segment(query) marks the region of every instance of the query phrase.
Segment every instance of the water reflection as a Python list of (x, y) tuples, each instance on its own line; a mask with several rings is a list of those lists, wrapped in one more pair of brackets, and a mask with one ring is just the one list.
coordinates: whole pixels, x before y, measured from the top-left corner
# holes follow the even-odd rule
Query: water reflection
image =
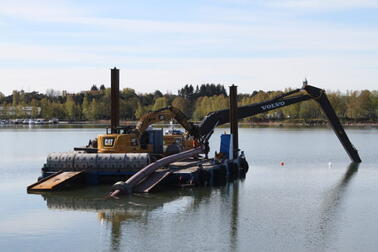
[(238, 226), (239, 206), (239, 181), (235, 181), (231, 184), (228, 184), (227, 188), (232, 190), (232, 193), (228, 195), (232, 197), (231, 201), (231, 207), (230, 212), (231, 210), (230, 231), (230, 251), (237, 251), (238, 233)]
[(109, 199), (105, 199), (104, 195), (108, 192), (109, 187), (97, 188), (91, 187), (79, 190), (64, 192), (58, 192), (44, 193), (41, 195), (50, 209), (89, 211), (95, 211), (100, 222), (106, 225), (110, 225), (110, 245), (112, 251), (120, 251), (122, 247), (121, 244), (123, 236), (122, 231), (122, 224), (128, 222), (137, 222), (148, 225), (148, 218), (157, 213), (160, 214), (182, 214), (186, 212), (193, 211), (201, 206), (205, 202), (209, 201), (212, 193), (218, 189), (207, 188), (177, 189), (171, 191), (167, 191), (155, 194), (135, 194), (132, 196), (127, 196), (123, 197), (119, 200)]
[(334, 236), (336, 232), (338, 217), (340, 217), (341, 205), (343, 201), (346, 196), (346, 193), (352, 179), (358, 171), (359, 163), (351, 163), (348, 167), (346, 172), (336, 185), (328, 191), (326, 192), (326, 196), (321, 205), (320, 214), (320, 220), (319, 225), (315, 233), (319, 236), (314, 243), (317, 247), (323, 251), (328, 250), (330, 245), (334, 243), (334, 241), (330, 241), (335, 238)]
[[(109, 240), (105, 243), (109, 250), (118, 251), (133, 247), (130, 241), (135, 242), (135, 238), (139, 241), (151, 246), (152, 241), (143, 241), (144, 234), (150, 238), (152, 233), (160, 231), (160, 226), (163, 230), (161, 236), (166, 238), (177, 234), (181, 228), (177, 229), (176, 221), (189, 230), (196, 230), (197, 226), (190, 226), (190, 223), (200, 223), (193, 219), (189, 220), (186, 218), (204, 218), (210, 222), (201, 227), (206, 229), (206, 225), (216, 226), (218, 228), (215, 240), (221, 239), (225, 242), (218, 247), (231, 251), (237, 251), (243, 247), (241, 240), (246, 234), (240, 233), (243, 226), (240, 221), (240, 207), (243, 197), (241, 196), (243, 181), (235, 181), (224, 186), (216, 188), (194, 188), (178, 189), (151, 194), (138, 194), (116, 200), (105, 200), (104, 196), (108, 191), (108, 187), (93, 187), (67, 192), (61, 192), (47, 193), (42, 195), (49, 209), (92, 211), (97, 213), (98, 220), (104, 225), (105, 235)], [(314, 224), (307, 232), (307, 249), (324, 250), (329, 250), (333, 243), (338, 219), (341, 215), (341, 206), (347, 190), (358, 169), (358, 164), (351, 163), (344, 175), (327, 191), (321, 201), (319, 211), (314, 212), (320, 217), (309, 220)]]

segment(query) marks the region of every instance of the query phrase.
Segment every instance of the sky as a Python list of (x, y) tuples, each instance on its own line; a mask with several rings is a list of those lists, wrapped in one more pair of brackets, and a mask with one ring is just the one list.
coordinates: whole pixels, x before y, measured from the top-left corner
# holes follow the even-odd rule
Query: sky
[(175, 93), (186, 84), (220, 83), (227, 85), (236, 84), (239, 92), (248, 93), (258, 90), (282, 90), (289, 87), (298, 88), (307, 77), (309, 84), (328, 90), (336, 91), (378, 89), (378, 0), (182, 0), (114, 1), (84, 0), (41, 1), (27, 0), (0, 0), (0, 92), (7, 95), (14, 90), (37, 91), (45, 93), (47, 89), (64, 90), (75, 92), (89, 89), (93, 84), (110, 86), (110, 68), (120, 68), (121, 88), (130, 87), (139, 93), (152, 92), (158, 89), (164, 92)]

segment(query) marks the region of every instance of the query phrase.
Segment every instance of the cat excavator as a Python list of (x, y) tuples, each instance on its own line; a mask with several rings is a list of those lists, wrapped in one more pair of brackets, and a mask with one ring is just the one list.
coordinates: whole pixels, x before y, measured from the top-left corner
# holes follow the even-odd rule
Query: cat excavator
[[(130, 126), (122, 127), (117, 127), (116, 132), (114, 133), (109, 133), (108, 128), (106, 134), (98, 136), (96, 140), (90, 142), (87, 149), (97, 149), (97, 153), (138, 153), (163, 154), (163, 146), (164, 144), (170, 153), (169, 149), (176, 148), (176, 152), (191, 148), (192, 148), (195, 141), (193, 137), (196, 136), (196, 127), (193, 123), (188, 121), (188, 119), (183, 112), (173, 106), (169, 106), (143, 115), (137, 123), (135, 128)], [(148, 129), (152, 124), (160, 122), (173, 120), (174, 118), (186, 131), (185, 135), (180, 131), (174, 130), (163, 136), (161, 130)]]

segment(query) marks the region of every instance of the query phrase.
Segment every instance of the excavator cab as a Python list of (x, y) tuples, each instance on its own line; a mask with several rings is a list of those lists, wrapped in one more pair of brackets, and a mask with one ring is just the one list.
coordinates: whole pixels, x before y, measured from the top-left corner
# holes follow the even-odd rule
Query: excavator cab
[(165, 132), (164, 137), (164, 142), (165, 146), (176, 145), (180, 146), (182, 150), (188, 150), (192, 148), (198, 146), (194, 146), (194, 138), (189, 133), (188, 135), (188, 131), (184, 131), (180, 129), (176, 129), (174, 126), (173, 121), (171, 121), (170, 124), (171, 127)]

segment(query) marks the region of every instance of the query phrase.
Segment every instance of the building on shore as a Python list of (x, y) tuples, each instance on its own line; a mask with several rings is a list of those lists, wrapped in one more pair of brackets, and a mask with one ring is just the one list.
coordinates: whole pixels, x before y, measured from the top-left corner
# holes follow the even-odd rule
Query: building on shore
[(2, 117), (6, 117), (25, 116), (30, 116), (37, 117), (40, 115), (41, 111), (41, 107), (29, 106), (0, 106), (0, 116)]

